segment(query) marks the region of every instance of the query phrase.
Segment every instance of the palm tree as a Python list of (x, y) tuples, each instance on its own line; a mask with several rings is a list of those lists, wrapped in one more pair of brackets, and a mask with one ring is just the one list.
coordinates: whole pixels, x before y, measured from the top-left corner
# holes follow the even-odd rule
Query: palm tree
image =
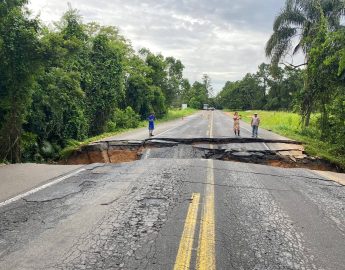
[[(266, 45), (266, 56), (270, 57), (273, 66), (277, 66), (281, 60), (291, 52), (293, 57), (297, 52), (302, 51), (305, 57), (305, 63), (297, 66), (291, 64), (287, 64), (294, 68), (308, 64), (309, 54), (311, 48), (316, 41), (320, 33), (324, 31), (335, 31), (342, 27), (341, 20), (345, 13), (345, 0), (286, 0), (285, 6), (276, 18), (273, 25), (273, 33)], [(306, 74), (304, 84), (304, 95), (301, 106), (302, 122), (304, 126), (308, 126), (313, 108), (318, 89), (311, 87), (311, 80)]]
[(333, 31), (339, 29), (341, 26), (341, 19), (345, 12), (345, 0), (286, 0), (285, 6), (276, 18), (273, 25), (273, 33), (266, 45), (266, 56), (270, 57), (272, 64), (277, 65), (286, 55), (292, 51), (292, 55), (296, 54), (299, 50), (304, 53), (307, 62), (309, 49), (313, 40), (317, 35), (320, 22), (323, 16), (326, 18), (328, 25), (329, 31)]

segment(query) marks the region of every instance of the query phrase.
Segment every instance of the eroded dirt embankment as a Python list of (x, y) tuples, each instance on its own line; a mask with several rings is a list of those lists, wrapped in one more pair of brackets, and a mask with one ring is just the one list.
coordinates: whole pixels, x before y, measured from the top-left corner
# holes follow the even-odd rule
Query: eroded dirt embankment
[(340, 171), (340, 169), (326, 161), (316, 157), (307, 156), (300, 142), (289, 140), (273, 140), (245, 138), (177, 138), (173, 140), (168, 138), (161, 138), (159, 139), (150, 139), (139, 141), (113, 141), (97, 142), (84, 146), (73, 153), (62, 163), (69, 164), (113, 163), (129, 162), (144, 158), (200, 158), (260, 164), (286, 168), (307, 168), (315, 170)]
[(63, 163), (76, 165), (77, 164), (105, 163), (115, 163), (128, 162), (133, 161), (139, 159), (144, 148), (143, 141), (107, 141), (105, 142), (98, 142), (92, 143), (88, 145), (83, 146), (78, 150), (72, 153), (67, 159), (63, 160)]

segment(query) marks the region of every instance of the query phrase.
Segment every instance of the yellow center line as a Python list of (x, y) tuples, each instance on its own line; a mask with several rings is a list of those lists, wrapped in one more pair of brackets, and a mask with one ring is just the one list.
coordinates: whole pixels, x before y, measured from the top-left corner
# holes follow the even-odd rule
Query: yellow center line
[[(214, 198), (214, 165), (213, 160), (209, 159), (207, 165), (207, 176), (201, 221), (197, 254), (196, 269), (201, 270), (216, 270), (215, 240), (215, 221)], [(174, 267), (174, 270), (189, 270), (191, 261), (195, 229), (198, 213), (198, 209), (200, 198), (200, 193), (193, 193), (192, 197), (192, 201), (189, 207), (183, 232), (181, 237), (180, 244)], [(213, 111), (209, 118), (210, 122), (208, 126), (208, 134), (211, 139), (213, 136)], [(211, 149), (214, 145), (209, 145)]]
[[(196, 269), (201, 270), (216, 270), (215, 245), (215, 222), (214, 199), (214, 163), (212, 159), (208, 159), (207, 180), (205, 191), (205, 197), (204, 206), (201, 219), (201, 225), (199, 237), (199, 244), (197, 254), (197, 265)], [(209, 137), (212, 138), (213, 136), (213, 112), (212, 110), (210, 124)], [(210, 144), (210, 149), (214, 146)]]
[(197, 218), (200, 198), (200, 193), (193, 193), (192, 196), (191, 202), (189, 206), (185, 223), (183, 232), (181, 238), (179, 248), (174, 266), (174, 270), (187, 270), (190, 268), (190, 264), (193, 246), (193, 243)]
[(213, 110), (211, 113), (211, 119), (210, 123), (209, 136), (211, 138), (213, 138)]
[(205, 192), (205, 199), (203, 211), (202, 213), (201, 224), (199, 239), (199, 244), (197, 254), (197, 265), (196, 269), (201, 270), (216, 270), (215, 247), (215, 222), (214, 199), (214, 181), (213, 160), (208, 160), (207, 182)]

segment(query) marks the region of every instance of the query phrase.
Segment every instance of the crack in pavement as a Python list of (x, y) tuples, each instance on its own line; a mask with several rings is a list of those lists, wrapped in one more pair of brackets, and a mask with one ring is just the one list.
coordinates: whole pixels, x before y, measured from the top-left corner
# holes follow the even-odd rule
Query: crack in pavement
[[(65, 263), (54, 266), (59, 269), (79, 269), (81, 265), (88, 265), (99, 268), (106, 269), (114, 268), (119, 269), (133, 269), (136, 267), (128, 267), (128, 265), (146, 264), (141, 258), (154, 258), (156, 251), (154, 242), (162, 225), (166, 222), (168, 209), (177, 203), (175, 191), (179, 190), (178, 186), (182, 184), (181, 179), (176, 179), (170, 167), (159, 174), (160, 175), (150, 173), (148, 177), (150, 181), (146, 180), (136, 183), (137, 187), (133, 193), (133, 189), (126, 195), (120, 197), (117, 201), (115, 205), (110, 207), (107, 215), (104, 220), (99, 223), (90, 234), (81, 239), (77, 245), (84, 247), (79, 255), (72, 250), (66, 252)], [(160, 179), (169, 179), (169, 181), (162, 183)], [(89, 242), (98, 244), (89, 246)], [(143, 248), (145, 242), (147, 247)]]
[[(137, 160), (141, 158), (146, 159), (158, 153), (160, 157), (168, 158), (173, 150), (176, 153), (170, 158), (200, 158), (215, 159), (227, 161), (235, 161), (247, 163), (252, 163), (268, 165), (278, 167), (286, 167), (293, 168), (295, 167), (337, 171), (339, 168), (317, 157), (310, 157), (305, 154), (300, 142), (289, 140), (278, 140), (255, 138), (240, 138), (227, 137), (223, 138), (162, 138), (148, 139), (140, 141), (127, 141), (123, 140), (115, 141), (104, 141), (96, 142), (83, 146), (72, 154), (67, 160), (67, 164), (87, 164), (96, 162), (107, 163), (119, 163), (133, 161)], [(233, 147), (232, 144), (236, 145), (241, 144), (248, 145), (246, 144), (261, 143), (267, 149), (252, 149)], [(189, 146), (192, 147), (191, 153), (184, 153), (180, 150)], [(265, 143), (278, 144), (270, 149)], [(157, 152), (158, 149), (165, 149), (165, 151), (161, 150)], [(201, 144), (205, 144), (205, 146), (197, 146)], [(148, 150), (143, 154), (144, 150)], [(207, 147), (206, 145), (213, 145)], [(290, 145), (297, 145), (295, 147)]]
[[(214, 167), (214, 170), (222, 171), (226, 171), (231, 172), (249, 174), (260, 175), (276, 177), (284, 178), (290, 178), (294, 177), (306, 179), (321, 181), (326, 182), (331, 182), (335, 184), (333, 185), (321, 185), (324, 186), (340, 187), (344, 187), (344, 185), (338, 183), (331, 180), (330, 180), (323, 178), (314, 177), (302, 175), (282, 175), (265, 173), (249, 171), (245, 171), (230, 169), (226, 169)], [(194, 165), (190, 167), (201, 168), (207, 168), (207, 166), (194, 166)]]
[[(76, 236), (76, 240), (70, 248), (65, 250), (61, 260), (40, 268), (46, 270), (57, 269), (166, 269), (174, 265), (168, 259), (161, 258), (171, 250), (164, 250), (163, 241), (170, 237), (179, 238), (180, 234), (169, 233), (168, 223), (174, 228), (183, 218), (179, 212), (181, 208), (190, 202), (190, 187), (197, 188), (199, 184), (207, 184), (200, 181), (193, 181), (190, 172), (198, 172), (195, 177), (201, 177), (208, 166), (196, 166), (204, 161), (187, 160), (181, 161), (164, 161), (165, 166), (157, 167), (157, 160), (144, 160), (138, 164), (114, 165), (101, 165), (88, 170), (84, 176), (90, 179), (101, 177), (96, 187), (105, 190), (110, 187), (104, 183), (120, 183), (127, 179), (131, 179), (131, 185), (117, 197), (107, 196), (99, 205), (107, 205), (101, 218), (88, 231)], [(329, 181), (319, 178), (300, 175), (287, 175), (215, 167), (215, 174), (224, 173), (215, 186), (223, 190), (216, 199), (221, 206), (216, 228), (217, 246), (224, 256), (219, 259), (223, 265), (237, 269), (305, 269), (317, 269), (314, 257), (307, 258), (311, 253), (306, 244), (300, 225), (293, 220), (274, 196), (274, 191), (280, 196), (279, 192), (285, 193), (302, 192), (298, 186), (294, 189), (266, 188), (263, 176), (285, 178), (297, 177), (317, 181)], [(54, 209), (68, 207), (72, 207), (76, 211), (74, 200), (67, 200), (69, 195), (46, 201), (44, 207), (41, 201), (33, 201), (21, 210), (30, 212), (18, 217), (15, 211), (8, 216), (8, 221), (22, 221), (31, 226), (40, 226), (31, 219), (45, 223), (44, 229), (55, 227), (56, 222), (45, 218), (46, 215), (55, 215)], [(337, 205), (335, 199), (327, 201), (326, 195), (329, 191), (342, 197), (341, 189), (332, 189), (337, 185), (318, 185), (317, 193), (308, 187), (312, 181), (295, 181), (306, 186), (306, 196), (317, 205), (321, 204), (318, 215), (333, 222), (332, 216), (336, 217), (338, 212), (332, 209), (341, 207), (341, 197)], [(7, 233), (4, 229), (9, 224), (1, 218), (0, 225), (0, 234)], [(89, 190), (88, 180), (78, 185)], [(14, 230), (24, 234), (23, 226), (18, 226)], [(65, 218), (59, 214), (56, 218), (59, 222)], [(91, 198), (95, 194), (89, 193), (84, 199)], [(317, 197), (320, 191), (324, 197)], [(334, 208), (328, 210), (332, 203)], [(327, 214), (325, 208), (333, 215)], [(37, 211), (34, 215), (29, 211)], [(168, 241), (169, 249), (173, 249)], [(34, 208), (38, 205), (41, 205), (39, 209)], [(326, 188), (321, 191), (320, 186)], [(74, 211), (67, 211), (67, 215)], [(36, 234), (41, 235), (38, 229)]]
[[(61, 200), (77, 194), (83, 192), (84, 190), (89, 188), (96, 184), (94, 183), (96, 182), (87, 180), (79, 184), (80, 189), (74, 192), (70, 192), (64, 195), (60, 196), (54, 197), (50, 199), (35, 200), (31, 200), (26, 198), (23, 198), (21, 199), (27, 203), (43, 203), (50, 202), (58, 200)], [(34, 197), (38, 195), (36, 195), (31, 195), (28, 197)]]

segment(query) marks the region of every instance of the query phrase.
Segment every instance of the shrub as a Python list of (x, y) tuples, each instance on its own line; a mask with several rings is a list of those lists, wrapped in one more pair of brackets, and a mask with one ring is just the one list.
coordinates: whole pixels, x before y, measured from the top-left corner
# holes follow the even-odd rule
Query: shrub
[(24, 161), (28, 161), (34, 157), (34, 161), (40, 162), (44, 159), (40, 156), (39, 151), (39, 146), (37, 142), (37, 140), (38, 136), (36, 134), (29, 132), (24, 132), (21, 139), (22, 153), (22, 157)]
[(140, 117), (134, 111), (131, 107), (128, 107), (124, 110), (118, 109), (115, 109), (114, 115), (110, 121), (108, 121), (107, 126), (107, 130), (108, 132), (112, 132), (120, 129), (129, 128), (135, 128), (139, 126), (140, 121)]

